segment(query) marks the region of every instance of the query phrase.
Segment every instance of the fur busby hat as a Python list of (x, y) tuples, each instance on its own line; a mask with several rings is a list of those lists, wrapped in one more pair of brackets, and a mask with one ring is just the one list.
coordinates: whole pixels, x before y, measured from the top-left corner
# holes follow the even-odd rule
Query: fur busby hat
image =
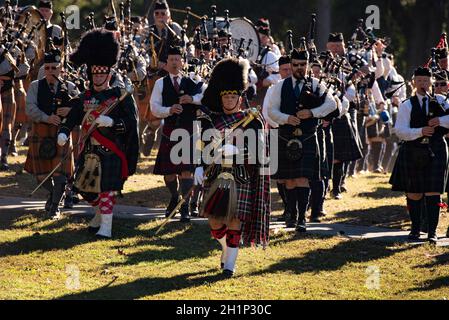
[(208, 107), (211, 111), (218, 112), (223, 112), (221, 98), (223, 95), (230, 94), (242, 95), (247, 88), (248, 82), (249, 63), (245, 60), (240, 60), (236, 58), (227, 58), (217, 63), (212, 72), (207, 89), (206, 89), (202, 100), (202, 104)]
[(88, 66), (88, 72), (102, 71), (97, 73), (109, 73), (111, 68), (116, 64), (118, 60), (119, 50), (120, 46), (112, 32), (98, 28), (90, 31), (84, 34), (75, 52), (70, 55), (70, 61), (78, 66), (85, 64)]
[(414, 72), (414, 77), (421, 76), (432, 77), (432, 74), (430, 69), (426, 67), (418, 67)]
[(342, 33), (331, 33), (328, 38), (328, 42), (333, 43), (337, 43), (344, 42), (344, 37)]

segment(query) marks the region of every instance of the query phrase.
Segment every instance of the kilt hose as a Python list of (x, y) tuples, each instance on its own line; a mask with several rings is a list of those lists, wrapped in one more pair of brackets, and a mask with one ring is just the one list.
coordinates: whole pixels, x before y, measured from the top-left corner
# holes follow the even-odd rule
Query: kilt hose
[[(162, 128), (162, 137), (159, 149), (154, 168), (153, 173), (157, 175), (167, 175), (180, 174), (187, 171), (193, 173), (195, 169), (195, 166), (193, 162), (194, 145), (193, 128), (193, 122), (189, 123), (183, 123), (179, 126), (175, 126), (174, 124), (170, 123), (165, 123)], [(188, 148), (190, 153), (189, 158), (187, 162), (182, 162), (179, 164), (173, 164), (171, 157), (171, 150), (182, 140), (174, 141), (170, 141), (170, 137), (172, 132), (177, 129), (183, 129), (188, 131), (190, 136), (189, 144)], [(183, 141), (182, 143), (187, 143), (187, 141)], [(184, 156), (183, 154), (178, 156)]]
[(333, 172), (334, 158), (334, 147), (333, 134), (331, 126), (327, 126), (329, 127), (324, 128), (326, 149), (326, 156), (327, 166), (329, 171), (329, 175), (327, 177), (328, 179), (332, 179)]
[[(318, 144), (317, 133), (309, 134), (305, 134), (299, 137), (287, 137), (282, 134), (283, 130), (279, 128), (278, 141), (278, 168), (277, 172), (273, 174), (272, 179), (285, 180), (302, 178), (306, 178), (312, 181), (321, 180), (321, 173), (320, 152)], [(297, 139), (303, 144), (303, 153), (301, 159), (294, 161), (287, 159), (287, 144), (290, 139)]]
[(319, 149), (320, 158), (320, 162), (321, 168), (320, 166), (321, 179), (328, 178), (330, 178), (330, 174), (329, 165), (327, 157), (328, 153), (327, 151), (326, 138), (326, 133), (322, 127), (319, 127), (317, 133), (317, 138)]
[(334, 119), (332, 126), (333, 135), (334, 141), (334, 159), (343, 162), (348, 162), (355, 161), (362, 158), (362, 149), (360, 139), (356, 136), (353, 127), (347, 114), (338, 119)]
[[(50, 124), (42, 123), (33, 123), (32, 126), (31, 135), (29, 139), (29, 148), (24, 169), (27, 172), (36, 176), (46, 176), (57, 166), (67, 153), (70, 152), (71, 143), (67, 143), (64, 147), (57, 146), (56, 156), (50, 160), (42, 159), (39, 154), (39, 149), (44, 138), (52, 138), (56, 139), (58, 130), (58, 127)], [(71, 154), (56, 172), (61, 175), (68, 177), (72, 176), (73, 172), (73, 157)]]
[(431, 140), (430, 147), (434, 155), (426, 166), (419, 167), (409, 159), (411, 145), (407, 142), (401, 144), (394, 168), (390, 179), (390, 183), (393, 191), (399, 191), (409, 193), (438, 193), (442, 194), (445, 193), (448, 174), (448, 154), (446, 140), (442, 139)]
[(14, 125), (15, 118), (16, 112), (16, 105), (14, 95), (14, 90), (12, 86), (11, 88), (1, 93), (2, 107), (2, 113), (1, 117), (2, 119), (1, 142), (2, 156), (6, 156), (4, 152), (12, 139), (12, 133)]
[(16, 110), (15, 123), (18, 124), (23, 124), (27, 122), (28, 122), (28, 118), (26, 114), (25, 108), (26, 104), (26, 93), (23, 84), (22, 80), (16, 80), (14, 86), (14, 92), (16, 104)]

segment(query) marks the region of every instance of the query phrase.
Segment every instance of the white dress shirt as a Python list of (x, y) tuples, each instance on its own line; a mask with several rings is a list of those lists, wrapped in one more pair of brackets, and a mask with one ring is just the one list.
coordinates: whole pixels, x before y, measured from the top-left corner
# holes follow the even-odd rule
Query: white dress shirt
[[(153, 89), (150, 101), (150, 105), (151, 111), (156, 117), (161, 119), (166, 118), (170, 116), (170, 108), (173, 106), (162, 106), (162, 99), (163, 85), (165, 77), (157, 80)], [(204, 84), (200, 93), (192, 97), (193, 101), (192, 104), (200, 105), (203, 97), (204, 90), (206, 90)], [(178, 76), (177, 81), (180, 87), (181, 84), (182, 74), (176, 75), (169, 74), (172, 83), (174, 83), (174, 77)]]
[[(281, 97), (282, 89), (285, 79), (274, 85), (270, 96), (268, 114), (271, 119), (280, 125), (284, 125), (288, 123), (288, 118), (292, 115), (285, 114), (280, 111), (281, 103)], [(326, 94), (325, 102), (321, 106), (311, 110), (312, 114), (314, 118), (322, 118), (326, 116), (332, 112), (337, 109), (337, 105), (335, 100), (334, 100), (330, 91)], [(312, 86), (314, 93), (319, 84), (319, 80), (315, 78), (311, 78), (313, 82)], [(322, 94), (327, 90), (324, 84), (320, 84), (320, 88), (319, 93)], [(295, 88), (297, 80), (292, 76), (293, 89)], [(303, 84), (302, 80), (299, 85), (299, 89), (302, 90)]]
[[(397, 118), (395, 126), (395, 132), (399, 139), (406, 141), (412, 141), (423, 137), (422, 128), (411, 128), (410, 125), (412, 106), (409, 98), (401, 104), (398, 111)], [(445, 110), (449, 109), (449, 103), (445, 101), (445, 97), (441, 95), (436, 95), (436, 98), (439, 103), (444, 106)], [(449, 128), (449, 116), (444, 116), (439, 118), (440, 120), (440, 126), (445, 128)], [(424, 96), (417, 94), (421, 107), (423, 107), (423, 100)], [(428, 106), (429, 98), (427, 96), (426, 107), (425, 105), (426, 114), (428, 111)]]

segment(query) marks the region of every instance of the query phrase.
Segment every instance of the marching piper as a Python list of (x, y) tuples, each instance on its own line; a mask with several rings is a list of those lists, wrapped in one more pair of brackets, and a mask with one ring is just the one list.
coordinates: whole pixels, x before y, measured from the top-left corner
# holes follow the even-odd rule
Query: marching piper
[[(225, 276), (233, 276), (240, 244), (253, 245), (266, 247), (269, 241), (270, 185), (270, 176), (262, 171), (264, 161), (260, 161), (260, 150), (263, 155), (268, 156), (266, 137), (264, 129), (265, 125), (263, 119), (259, 113), (251, 109), (242, 110), (243, 94), (247, 87), (249, 65), (243, 60), (229, 58), (221, 61), (217, 64), (212, 72), (210, 81), (202, 102), (210, 111), (201, 118), (202, 135), (204, 144), (201, 165), (195, 169), (195, 185), (205, 185), (205, 195), (201, 209), (201, 215), (208, 218), (212, 237), (222, 245), (221, 267)], [(211, 129), (213, 133), (213, 141), (207, 141), (206, 134)], [(244, 141), (243, 137), (248, 135), (256, 139)], [(213, 149), (213, 156), (209, 154)]]
[[(29, 148), (24, 169), (29, 173), (35, 175), (38, 182), (43, 181), (47, 176), (59, 163), (68, 154), (70, 146), (58, 147), (56, 143), (58, 128), (62, 121), (64, 121), (70, 110), (67, 105), (69, 98), (78, 95), (78, 91), (73, 83), (69, 82), (65, 83), (61, 82), (59, 77), (62, 70), (62, 57), (61, 52), (57, 49), (53, 49), (45, 54), (44, 61), (44, 67), (45, 77), (40, 80), (36, 80), (31, 83), (26, 96), (26, 114), (33, 123), (29, 140)], [(43, 186), (49, 193), (45, 208), (46, 212), (51, 218), (56, 219), (60, 217), (59, 204), (63, 196), (68, 178), (72, 175), (73, 169), (73, 157), (68, 157), (58, 170), (54, 174), (53, 176), (46, 180)]]
[[(268, 114), (270, 118), (279, 124), (279, 133), (278, 170), (274, 178), (286, 181), (286, 193), (287, 211), (290, 215), (286, 220), (287, 227), (296, 227), (296, 232), (306, 232), (306, 224), (305, 215), (309, 204), (310, 190), (310, 181), (320, 180), (320, 157), (317, 139), (317, 133), (318, 119), (323, 118), (337, 109), (336, 102), (323, 84), (319, 84), (319, 79), (308, 77), (309, 69), (309, 55), (304, 45), (301, 50), (294, 49), (291, 56), (292, 76), (276, 84), (271, 95)], [(315, 95), (318, 91), (319, 96)]]
[(445, 191), (448, 167), (448, 156), (447, 145), (443, 135), (448, 132), (443, 128), (449, 128), (449, 118), (448, 114), (449, 104), (442, 95), (430, 95), (432, 83), (431, 81), (432, 75), (428, 68), (419, 67), (414, 71), (413, 85), (416, 93), (399, 107), (395, 129), (396, 135), (403, 141), (390, 180), (393, 191), (401, 191), (406, 193), (408, 211), (410, 215), (412, 226), (409, 240), (415, 241), (420, 239), (421, 216), (422, 201), (426, 204), (428, 222), (428, 241), (433, 244), (437, 243), (438, 239), (436, 231), (438, 226), (441, 202), (441, 196)]
[(58, 137), (58, 144), (64, 147), (74, 127), (81, 125), (81, 132), (78, 145), (79, 155), (76, 165), (74, 180), (74, 190), (78, 193), (95, 208), (95, 216), (89, 224), (89, 231), (95, 232), (98, 238), (112, 238), (113, 208), (127, 178), (135, 173), (137, 164), (139, 147), (138, 132), (138, 118), (136, 104), (130, 92), (118, 87), (110, 87), (111, 73), (111, 68), (117, 63), (119, 51), (119, 45), (112, 32), (102, 29), (94, 29), (84, 34), (77, 49), (70, 57), (71, 62), (79, 67), (86, 64), (91, 87), (77, 98), (70, 101), (71, 110), (67, 117), (67, 121), (61, 125)]

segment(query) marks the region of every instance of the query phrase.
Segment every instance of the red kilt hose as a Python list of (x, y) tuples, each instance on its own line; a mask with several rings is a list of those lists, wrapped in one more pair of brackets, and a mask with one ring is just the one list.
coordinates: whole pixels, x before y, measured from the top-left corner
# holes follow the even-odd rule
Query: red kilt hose
[[(31, 136), (29, 140), (29, 148), (24, 169), (29, 173), (35, 175), (48, 175), (59, 163), (70, 150), (71, 148), (71, 143), (67, 143), (64, 147), (57, 146), (57, 152), (55, 157), (51, 160), (42, 159), (39, 154), (39, 149), (44, 138), (52, 138), (56, 139), (58, 130), (58, 127), (50, 124), (42, 123), (33, 123), (32, 126)], [(73, 156), (69, 156), (67, 159), (56, 173), (70, 177), (73, 173)]]
[(24, 89), (23, 82), (22, 80), (16, 80), (15, 83), (14, 88), (14, 92), (16, 104), (16, 110), (15, 123), (22, 124), (28, 122), (28, 118), (25, 111), (26, 101), (26, 93)]
[(13, 87), (1, 93), (2, 107), (2, 138), (8, 140), (12, 140), (12, 129), (13, 129), (16, 112), (16, 106)]

